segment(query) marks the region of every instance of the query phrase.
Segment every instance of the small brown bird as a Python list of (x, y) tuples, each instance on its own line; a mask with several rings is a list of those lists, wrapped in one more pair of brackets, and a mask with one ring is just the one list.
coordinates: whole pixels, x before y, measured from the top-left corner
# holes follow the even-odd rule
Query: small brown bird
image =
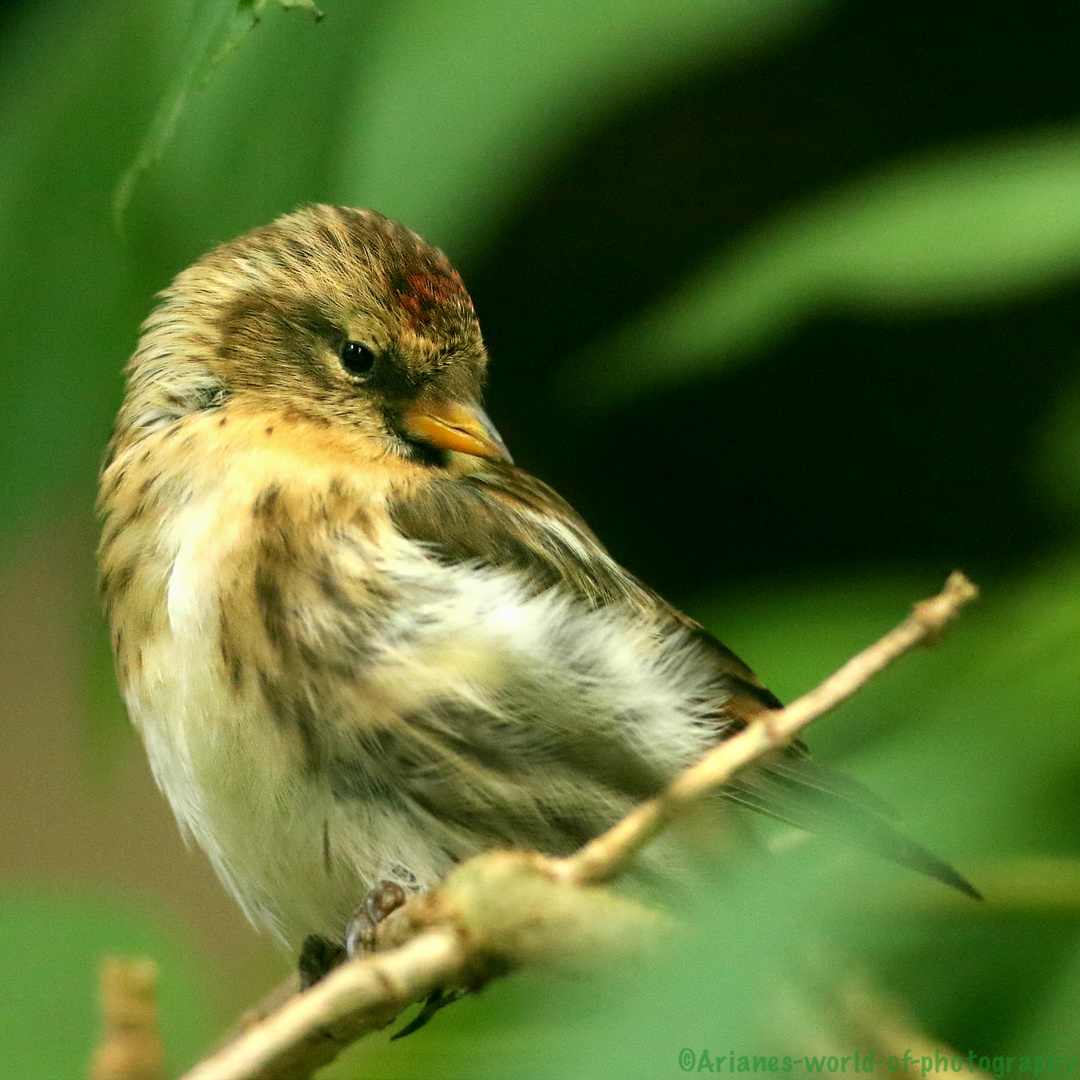
[[(185, 833), (195, 838), (250, 918), (294, 947), (308, 937), (354, 951), (370, 939), (372, 923), (408, 891), (433, 886), (458, 860), (499, 845), (565, 854), (603, 830), (750, 718), (780, 704), (733, 653), (614, 562), (576, 512), (543, 483), (516, 467), (480, 402), (487, 358), (470, 297), (444, 255), (405, 228), (369, 211), (312, 205), (221, 246), (178, 275), (143, 328), (102, 475), (100, 573), (122, 691), (155, 773)], [(892, 829), (856, 782), (813, 761), (800, 743), (728, 786), (727, 799), (808, 829), (830, 829), (973, 895), (973, 888), (947, 865)]]

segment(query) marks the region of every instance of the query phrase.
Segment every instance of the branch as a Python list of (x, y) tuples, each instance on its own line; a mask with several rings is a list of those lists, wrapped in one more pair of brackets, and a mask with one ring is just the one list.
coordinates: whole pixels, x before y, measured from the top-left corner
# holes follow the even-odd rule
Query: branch
[(189, 1072), (183, 1080), (304, 1080), (354, 1040), (393, 1021), (402, 1009), (442, 987), (476, 987), (517, 967), (641, 949), (659, 918), (653, 913), (592, 886), (618, 876), (666, 824), (706, 794), (728, 782), (737, 771), (787, 743), (812, 720), (831, 710), (916, 644), (937, 640), (945, 624), (978, 593), (975, 587), (959, 572), (952, 574), (939, 595), (915, 605), (907, 619), (810, 692), (783, 709), (769, 712), (726, 740), (680, 776), (662, 794), (646, 802), (572, 856), (559, 859), (519, 852), (490, 852), (458, 866), (439, 889), (413, 898), (378, 927), (379, 953), (348, 962), (262, 1020)]
[(156, 994), (157, 968), (153, 961), (111, 958), (103, 962), (99, 977), (99, 992), (103, 1023), (103, 1033), (90, 1068), (91, 1080), (164, 1080), (164, 1050), (157, 1028), (157, 1007)]
[(853, 658), (820, 685), (782, 709), (765, 713), (716, 747), (674, 781), (666, 791), (642, 804), (614, 826), (559, 863), (565, 879), (583, 884), (609, 880), (623, 871), (636, 853), (649, 843), (672, 819), (705, 794), (723, 785), (741, 768), (787, 743), (813, 720), (831, 711), (915, 645), (938, 639), (946, 623), (979, 594), (976, 587), (960, 572), (951, 574), (938, 596), (915, 604), (909, 618)]
[[(874, 1076), (888, 1075), (894, 1080), (914, 1080), (933, 1072), (935, 1063), (960, 1057), (956, 1050), (923, 1029), (913, 1012), (900, 1000), (884, 990), (869, 973), (843, 953), (820, 941), (814, 941), (801, 955), (792, 958), (798, 977), (777, 982), (769, 1035), (774, 1044), (794, 1046), (818, 1056), (844, 1056), (857, 1046), (860, 1063), (856, 1071)], [(969, 1064), (967, 1074), (979, 1080), (987, 1075)], [(895, 1058), (898, 1068), (889, 1068), (889, 1058)]]
[(553, 879), (547, 857), (522, 852), (496, 851), (477, 856), (456, 868), (437, 891), (419, 895), (379, 925), (379, 946), (390, 950), (342, 964), (308, 990), (291, 998), (274, 1014), (249, 1029), (187, 1074), (184, 1080), (303, 1080), (358, 1038), (388, 1025), (410, 1004), (424, 1000), (435, 989), (448, 986), (476, 988), (518, 966), (579, 966), (613, 958), (631, 958), (647, 951), (664, 921), (654, 912), (600, 888), (585, 888)]

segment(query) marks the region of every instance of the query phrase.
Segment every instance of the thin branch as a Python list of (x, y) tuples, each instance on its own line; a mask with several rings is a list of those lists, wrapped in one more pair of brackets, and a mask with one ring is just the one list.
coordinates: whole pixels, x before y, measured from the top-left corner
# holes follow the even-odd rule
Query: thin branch
[(643, 804), (570, 857), (559, 861), (560, 871), (567, 879), (581, 884), (605, 881), (617, 876), (633, 858), (672, 819), (706, 793), (726, 783), (739, 770), (770, 751), (786, 745), (802, 728), (842, 703), (886, 667), (919, 643), (937, 640), (947, 622), (978, 595), (977, 589), (961, 572), (951, 574), (939, 595), (914, 605), (911, 615), (902, 623), (853, 658), (820, 685), (781, 710), (767, 712), (736, 735), (724, 741), (676, 779), (664, 792)]
[[(881, 987), (868, 971), (826, 942), (815, 941), (799, 956), (792, 957), (793, 978), (786, 977), (776, 983), (768, 1035), (773, 1044), (794, 1047), (818, 1057), (843, 1056), (855, 1050), (860, 1061), (851, 1071), (868, 1076), (888, 1076), (895, 1080), (914, 1080), (942, 1070), (942, 1063), (964, 1060), (955, 1050), (924, 1029), (908, 1006)], [(986, 1075), (968, 1061), (965, 1073), (977, 1079)]]
[(266, 1021), (256, 1023), (190, 1072), (183, 1080), (301, 1080), (334, 1058), (353, 1041), (392, 1022), (408, 1004), (425, 999), (436, 987), (478, 986), (516, 966), (569, 965), (613, 957), (627, 958), (647, 950), (663, 920), (629, 899), (551, 879), (548, 858), (531, 853), (497, 851), (481, 855), (457, 867), (437, 891), (419, 895), (379, 926), (379, 941), (407, 939), (387, 951), (341, 965), (310, 989), (294, 996)]
[(363, 1035), (387, 1026), (407, 1006), (428, 996), (432, 990), (463, 974), (467, 957), (464, 945), (452, 928), (428, 931), (392, 951), (342, 965), (304, 993), (297, 994), (271, 1017), (253, 1026), (236, 1040), (188, 1072), (183, 1080), (303, 1080), (318, 1068), (332, 1061), (344, 1048)]
[(156, 997), (157, 967), (152, 961), (110, 958), (103, 962), (99, 978), (99, 993), (104, 1031), (90, 1068), (90, 1080), (164, 1080), (164, 1050), (157, 1027), (157, 1002)]
[[(874, 984), (866, 972), (850, 973), (835, 987), (828, 989), (827, 994), (834, 1007), (839, 1027), (850, 1032), (845, 1045), (856, 1045), (879, 1051), (882, 1058), (896, 1057), (898, 1061), (906, 1061), (906, 1054), (915, 1059), (950, 1060), (960, 1057), (955, 1050), (923, 1031), (915, 1017), (905, 1005)], [(913, 1069), (904, 1071), (911, 1075), (916, 1069), (921, 1076), (929, 1070), (913, 1063)], [(971, 1074), (978, 1076), (985, 1075), (971, 1068)]]
[(946, 624), (978, 591), (961, 573), (952, 574), (939, 595), (915, 605), (907, 619), (802, 698), (751, 723), (677, 778), (664, 793), (646, 802), (571, 857), (556, 859), (519, 852), (492, 852), (460, 865), (437, 891), (415, 897), (379, 927), (379, 947), (391, 950), (348, 962), (193, 1069), (183, 1080), (304, 1080), (354, 1040), (391, 1022), (405, 1007), (440, 987), (475, 986), (522, 965), (539, 963), (572, 952), (589, 953), (624, 941), (628, 927), (639, 931), (657, 921), (650, 912), (591, 886), (618, 876), (667, 823), (707, 793), (728, 782), (737, 771), (788, 742), (812, 720), (828, 712), (916, 644), (936, 640)]

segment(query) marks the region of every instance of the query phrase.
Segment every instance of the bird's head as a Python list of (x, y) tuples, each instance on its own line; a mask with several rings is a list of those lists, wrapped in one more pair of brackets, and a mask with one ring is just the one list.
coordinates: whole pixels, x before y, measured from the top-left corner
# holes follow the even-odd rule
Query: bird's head
[(471, 299), (445, 255), (406, 228), (372, 212), (314, 204), (218, 247), (177, 276), (149, 320), (129, 367), (128, 393), (117, 430), (131, 438), (186, 414), (234, 400), (329, 425), (346, 425), (379, 441), (390, 451), (422, 460), (452, 451), (509, 461), (507, 449), (480, 405), (487, 358)]

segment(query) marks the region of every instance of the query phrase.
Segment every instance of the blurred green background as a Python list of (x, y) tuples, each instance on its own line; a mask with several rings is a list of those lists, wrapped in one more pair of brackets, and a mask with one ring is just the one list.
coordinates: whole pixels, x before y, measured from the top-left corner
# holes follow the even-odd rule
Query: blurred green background
[[(708, 867), (686, 903), (689, 935), (666, 964), (600, 981), (531, 976), (494, 985), (401, 1044), (372, 1039), (334, 1068), (343, 1077), (676, 1077), (680, 1050), (777, 1054), (837, 1045), (806, 986), (857, 967), (902, 1002), (930, 1036), (979, 1055), (1080, 1054), (1080, 6), (1065, 0), (908, 0), (455, 0), (322, 0), (325, 19), (248, 0), (10, 0), (0, 7), (0, 960), (0, 1077), (49, 1080), (82, 1075), (96, 1036), (95, 968), (105, 952), (151, 954), (161, 963), (163, 1024), (175, 1075), (288, 967), (245, 923), (199, 853), (185, 852), (118, 703), (93, 591), (94, 474), (121, 390), (120, 370), (157, 289), (208, 247), (310, 200), (370, 206), (402, 220), (448, 250), (472, 291), (494, 362), (487, 406), (518, 460), (569, 497), (624, 564), (708, 624), (786, 698), (808, 688), (961, 566), (985, 591), (942, 648), (906, 660), (809, 735), (820, 757), (849, 769), (902, 810), (906, 829), (953, 861), (987, 892), (985, 905), (960, 903), (871, 858), (816, 839), (744, 868)], [(111, 222), (115, 189), (141, 149), (147, 167), (131, 176), (121, 232)]]

